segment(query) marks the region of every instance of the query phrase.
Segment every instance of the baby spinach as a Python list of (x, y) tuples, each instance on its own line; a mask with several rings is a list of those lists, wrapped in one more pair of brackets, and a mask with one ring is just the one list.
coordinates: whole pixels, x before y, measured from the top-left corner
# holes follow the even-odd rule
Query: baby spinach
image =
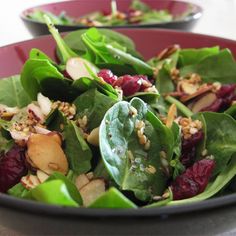
[(73, 121), (71, 121), (65, 126), (63, 135), (65, 140), (64, 143), (64, 149), (66, 156), (68, 159), (70, 169), (74, 171), (77, 175), (88, 172), (91, 168), (91, 164), (90, 162), (92, 158), (92, 153), (89, 147), (84, 139), (81, 131), (80, 130)]
[(58, 31), (54, 26), (52, 22), (49, 17), (45, 15), (44, 18), (46, 23), (48, 27), (49, 32), (51, 33), (57, 44), (58, 48), (60, 52), (61, 58), (61, 62), (62, 64), (66, 64), (67, 60), (73, 57), (78, 57), (78, 55), (72, 50), (70, 48), (64, 41), (60, 35)]
[[(134, 56), (139, 57), (140, 57), (139, 53), (136, 52), (134, 42), (128, 37), (115, 31), (107, 29), (97, 29), (101, 34), (106, 36), (106, 43), (112, 44), (116, 42), (123, 47), (126, 51)], [(85, 33), (88, 29), (82, 29), (84, 30), (79, 30), (68, 33), (64, 38), (65, 43), (74, 51), (79, 55), (82, 56), (86, 51), (86, 47), (83, 42), (81, 38), (81, 35)], [(57, 52), (60, 59), (60, 54), (58, 49)]]
[(209, 83), (218, 81), (224, 84), (228, 84), (235, 83), (236, 81), (236, 63), (231, 53), (228, 49), (224, 49), (217, 54), (209, 56), (205, 58), (204, 58), (197, 63), (193, 65), (191, 65), (185, 66), (180, 69), (182, 77), (192, 73), (196, 73), (200, 75), (202, 78), (204, 82)]
[(76, 186), (66, 177), (62, 174), (58, 172), (54, 172), (53, 174), (49, 176), (49, 178), (45, 181), (47, 182), (55, 180), (59, 180), (63, 181), (66, 186), (67, 189), (69, 194), (70, 194), (71, 198), (80, 205), (84, 204), (82, 203), (82, 199), (80, 194)]
[(80, 206), (78, 204), (71, 196), (64, 181), (63, 181), (59, 179), (55, 179), (57, 180), (53, 180), (46, 182), (45, 182), (30, 190), (29, 194), (34, 200), (49, 204), (55, 205), (66, 206), (72, 206), (76, 207)]
[(184, 49), (180, 50), (179, 54), (179, 58), (178, 65), (180, 67), (197, 64), (202, 60), (210, 56), (211, 56), (219, 54), (220, 50), (219, 46), (215, 46), (215, 47), (206, 48), (194, 49)]
[(205, 147), (209, 155), (213, 155), (216, 162), (216, 166), (214, 170), (214, 175), (218, 174), (221, 170), (225, 168), (225, 167), (232, 157), (233, 154), (236, 153), (236, 121), (229, 115), (223, 113), (205, 112), (201, 114), (204, 119), (206, 132)]
[(24, 64), (21, 75), (21, 82), (24, 89), (29, 95), (32, 100), (37, 100), (37, 94), (40, 92), (51, 99), (59, 100), (65, 100), (70, 101), (74, 99), (77, 95), (77, 91), (71, 87), (72, 80), (65, 79), (63, 75), (49, 60), (45, 59), (28, 59), (26, 63)]
[(62, 112), (57, 109), (55, 109), (49, 114), (45, 122), (45, 124), (49, 130), (54, 131), (62, 132), (63, 131), (65, 126), (67, 123), (67, 119)]
[[(147, 64), (138, 58), (134, 57), (130, 54), (123, 51), (113, 45), (106, 43), (106, 37), (98, 32), (95, 28), (91, 28), (83, 34), (82, 33), (81, 37), (87, 49), (86, 53), (84, 57), (92, 62), (96, 65), (101, 68), (108, 68), (110, 64), (119, 65), (126, 65), (130, 66), (133, 70), (133, 74), (144, 74), (149, 76), (153, 74), (152, 68)], [(124, 73), (124, 71), (117, 70), (114, 66), (112, 71), (116, 74), (120, 75)]]
[[(160, 152), (165, 150), (168, 158), (172, 156), (170, 147), (173, 139), (162, 123), (154, 115), (148, 111), (147, 107), (143, 101), (137, 98), (133, 98), (130, 103), (122, 101), (115, 104), (105, 115), (100, 127), (100, 131), (99, 135), (100, 139), (100, 149), (103, 160), (108, 171), (114, 180), (120, 187), (123, 190), (129, 190), (133, 191), (138, 199), (143, 200), (150, 200), (152, 195), (160, 194), (165, 190), (167, 177), (160, 168), (161, 167)], [(137, 131), (135, 125), (138, 120), (145, 122), (145, 134), (150, 141), (150, 146), (148, 150), (145, 150), (138, 140)], [(137, 109), (137, 115), (132, 115), (132, 109)], [(169, 140), (166, 138), (172, 138)]]
[(89, 131), (99, 126), (107, 110), (115, 103), (116, 103), (116, 100), (104, 95), (95, 89), (91, 89), (79, 96), (73, 103), (75, 104), (77, 112), (76, 117), (78, 117), (82, 118), (83, 116), (87, 116), (88, 122), (87, 126)]
[(30, 190), (28, 190), (20, 183), (17, 184), (11, 188), (9, 189), (7, 193), (12, 196), (23, 198), (26, 196), (29, 191)]
[(137, 208), (137, 206), (131, 201), (123, 195), (120, 191), (113, 187), (112, 187), (102, 195), (92, 203), (89, 207), (90, 208), (120, 208), (118, 209), (124, 208), (122, 209), (129, 208)]
[(17, 107), (21, 108), (29, 104), (31, 101), (30, 97), (28, 95), (23, 88), (21, 83), (20, 76), (18, 75), (14, 76), (12, 76), (8, 78), (1, 79), (0, 82), (0, 104), (2, 104), (12, 107), (18, 106)]
[(230, 115), (231, 116), (235, 119), (236, 119), (236, 104), (235, 104), (231, 106), (225, 111), (225, 113)]

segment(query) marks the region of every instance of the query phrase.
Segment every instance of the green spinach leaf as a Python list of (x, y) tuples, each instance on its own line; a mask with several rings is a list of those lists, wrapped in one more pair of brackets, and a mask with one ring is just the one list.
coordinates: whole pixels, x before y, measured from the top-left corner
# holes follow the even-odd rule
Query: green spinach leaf
[[(147, 110), (147, 107), (142, 100), (135, 98), (129, 103), (123, 101), (115, 104), (105, 115), (100, 127), (100, 131), (99, 135), (100, 139), (100, 149), (103, 160), (108, 171), (114, 180), (120, 187), (123, 190), (130, 190), (134, 192), (137, 198), (141, 200), (149, 200), (153, 194), (161, 194), (164, 190), (166, 186), (166, 181), (167, 177), (161, 169), (160, 171), (161, 163), (160, 152), (164, 150), (167, 154), (167, 160), (172, 157), (172, 149), (173, 138), (167, 130), (167, 128), (152, 113)], [(145, 150), (144, 146), (139, 143), (137, 132), (135, 125), (138, 120), (145, 122), (145, 134), (150, 141), (150, 146), (148, 150)], [(134, 107), (137, 111), (137, 115), (132, 115), (132, 110)]]
[(12, 107), (16, 106), (20, 108), (25, 106), (29, 104), (31, 101), (31, 100), (28, 95), (23, 88), (21, 83), (20, 76), (16, 75), (17, 76), (12, 76), (8, 78), (2, 79), (0, 81), (0, 104), (3, 104)]
[(87, 116), (88, 122), (87, 126), (89, 131), (99, 126), (107, 110), (115, 103), (116, 103), (116, 100), (104, 95), (101, 93), (96, 90), (98, 89), (91, 89), (79, 96), (73, 103), (75, 104), (77, 112), (76, 117), (78, 117), (82, 118), (83, 116)]
[(92, 158), (92, 153), (89, 147), (84, 139), (80, 130), (73, 121), (70, 121), (65, 127), (64, 131), (63, 135), (64, 133), (65, 143), (64, 141), (65, 146), (64, 150), (69, 162), (70, 169), (74, 171), (77, 175), (88, 172), (91, 168), (91, 164), (90, 162)]
[(112, 187), (102, 195), (92, 203), (89, 207), (90, 208), (117, 208), (121, 209), (130, 208), (137, 208), (137, 206), (122, 194), (120, 191), (113, 187)]

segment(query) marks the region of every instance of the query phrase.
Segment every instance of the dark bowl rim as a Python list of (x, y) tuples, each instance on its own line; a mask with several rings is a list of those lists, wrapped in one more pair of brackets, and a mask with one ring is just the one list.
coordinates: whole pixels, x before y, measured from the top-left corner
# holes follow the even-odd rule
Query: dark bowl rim
[[(64, 207), (46, 204), (18, 198), (5, 194), (0, 193), (0, 207), (10, 209), (14, 211), (23, 212), (31, 214), (37, 214), (45, 216), (62, 217), (74, 218), (75, 217), (93, 218), (106, 217), (125, 217), (123, 218), (132, 217), (138, 218), (149, 217), (155, 217), (153, 216), (163, 217), (171, 215), (179, 215), (192, 212), (216, 209), (222, 207), (229, 207), (229, 205), (236, 203), (236, 193), (226, 195), (198, 202), (186, 204), (159, 207), (151, 208), (127, 209), (96, 209), (68, 207)], [(223, 40), (226, 42), (236, 43), (236, 41), (230, 39), (202, 34), (165, 29), (138, 29), (138, 31), (150, 31), (162, 33), (174, 34), (193, 35), (201, 37), (206, 37), (209, 39), (214, 39)], [(7, 45), (0, 47), (0, 50), (8, 47), (12, 47), (24, 43), (32, 42), (35, 40), (43, 38), (48, 38), (53, 36), (48, 35), (44, 35), (35, 38)], [(122, 29), (123, 32), (133, 30), (135, 29)], [(70, 32), (66, 32), (62, 34), (65, 35)]]
[[(202, 17), (203, 11), (203, 7), (195, 3), (179, 0), (168, 0), (171, 2), (176, 2), (180, 3), (189, 4), (193, 6), (197, 10), (194, 12), (189, 16), (184, 17), (183, 19), (171, 21), (169, 22), (164, 22), (149, 24), (134, 24), (130, 25), (112, 26), (99, 26), (96, 28), (109, 28), (113, 29), (124, 28), (131, 28), (156, 27), (167, 26), (173, 24), (180, 24), (189, 22), (197, 20)], [(20, 17), (23, 21), (28, 22), (34, 23), (40, 25), (45, 25), (45, 23), (32, 19), (28, 18), (26, 14), (29, 10), (33, 10), (33, 9), (42, 7), (43, 6), (53, 5), (59, 3), (64, 3), (66, 4), (70, 2), (75, 2), (79, 0), (65, 0), (65, 1), (49, 3), (50, 4), (44, 4), (38, 5), (28, 8), (24, 10), (20, 13)], [(74, 29), (82, 29), (89, 28), (88, 26), (78, 25), (67, 25), (55, 24), (56, 27), (62, 27)], [(165, 0), (161, 0), (159, 1), (163, 1)]]

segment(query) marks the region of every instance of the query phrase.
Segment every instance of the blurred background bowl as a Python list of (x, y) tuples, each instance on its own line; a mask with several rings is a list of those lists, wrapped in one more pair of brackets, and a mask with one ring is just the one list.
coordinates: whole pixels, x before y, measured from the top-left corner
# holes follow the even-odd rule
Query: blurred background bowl
[[(76, 0), (74, 1), (68, 1), (48, 4), (42, 5), (27, 9), (21, 13), (21, 18), (26, 26), (33, 36), (37, 36), (41, 35), (48, 34), (48, 30), (45, 24), (27, 17), (28, 14), (36, 9), (47, 11), (57, 15), (64, 11), (67, 15), (74, 18), (78, 18), (87, 14), (97, 11), (106, 12), (110, 12), (110, 6), (111, 0)], [(169, 0), (141, 0), (152, 8), (159, 10), (167, 10), (174, 16), (178, 16), (185, 13), (189, 9), (190, 13), (182, 19), (173, 21), (160, 23), (150, 24), (136, 24), (120, 26), (108, 26), (104, 28), (142, 28), (147, 27), (164, 28), (184, 30), (191, 30), (200, 18), (202, 16), (203, 10), (200, 6), (192, 3), (179, 1)], [(64, 32), (84, 28), (88, 28), (87, 26), (75, 25), (56, 25), (60, 32)], [(119, 11), (126, 12), (129, 7), (131, 3), (131, 0), (116, 0), (118, 9)]]

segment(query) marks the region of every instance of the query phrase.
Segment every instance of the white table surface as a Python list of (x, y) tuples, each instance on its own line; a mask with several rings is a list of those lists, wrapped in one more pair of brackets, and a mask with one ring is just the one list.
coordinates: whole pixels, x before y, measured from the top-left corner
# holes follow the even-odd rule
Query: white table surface
[[(204, 14), (202, 18), (198, 23), (193, 30), (193, 32), (223, 37), (231, 39), (236, 40), (236, 0), (192, 0), (190, 1), (200, 4), (204, 9)], [(26, 0), (2, 0), (0, 4), (0, 46), (2, 46), (16, 42), (33, 38), (28, 31), (24, 26), (19, 17), (21, 11), (32, 6), (53, 2), (55, 1), (50, 0), (32, 0), (34, 1)], [(12, 231), (5, 228), (0, 225), (0, 235), (9, 236), (20, 236), (20, 234)], [(236, 235), (236, 231), (232, 232), (227, 232), (223, 235)], [(1, 225), (1, 218), (0, 223)]]

